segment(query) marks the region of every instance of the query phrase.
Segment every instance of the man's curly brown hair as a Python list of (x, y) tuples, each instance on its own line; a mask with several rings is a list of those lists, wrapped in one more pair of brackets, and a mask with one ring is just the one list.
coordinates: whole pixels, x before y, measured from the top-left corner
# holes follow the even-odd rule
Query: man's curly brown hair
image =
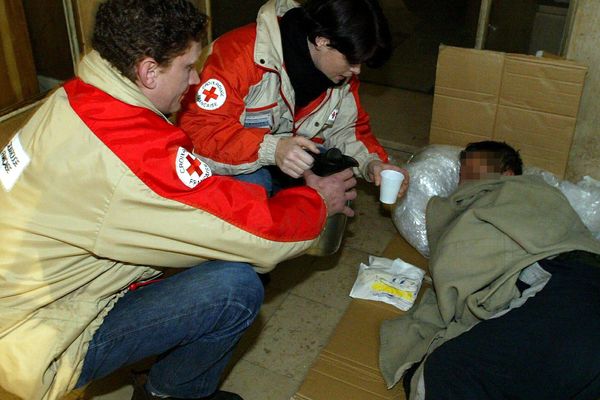
[(152, 57), (160, 66), (165, 67), (169, 66), (172, 60), (185, 52), (193, 41), (200, 42), (206, 31), (208, 17), (202, 13), (193, 5), (186, 0), (109, 0), (99, 5), (96, 17), (92, 45), (95, 50), (115, 67), (126, 77), (135, 82), (136, 78), (135, 67), (138, 62), (146, 57)]

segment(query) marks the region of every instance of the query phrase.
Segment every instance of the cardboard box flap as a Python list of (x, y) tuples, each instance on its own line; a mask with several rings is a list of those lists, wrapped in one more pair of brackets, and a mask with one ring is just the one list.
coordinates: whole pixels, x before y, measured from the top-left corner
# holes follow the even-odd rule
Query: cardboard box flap
[[(445, 46), (441, 45), (437, 68), (442, 69), (445, 73), (436, 75), (435, 94), (441, 96), (457, 97), (478, 102), (487, 102), (496, 104), (500, 89), (504, 59), (501, 53), (489, 52), (473, 52), (468, 49)], [(452, 51), (445, 51), (445, 49), (452, 49)]]
[[(353, 302), (349, 305), (348, 310), (337, 325), (334, 339), (329, 342), (324, 352), (328, 352), (336, 354), (343, 354), (343, 358), (348, 362), (361, 365), (366, 370), (379, 371), (378, 362), (378, 353), (370, 349), (378, 348), (379, 338), (379, 326), (377, 322), (383, 319), (392, 319), (400, 315), (401, 311), (391, 306), (384, 303), (373, 302), (365, 300), (358, 300)], [(356, 321), (361, 321), (358, 325)], [(384, 305), (387, 307), (380, 307)]]
[(379, 370), (379, 328), (381, 321), (395, 318), (403, 312), (387, 304), (365, 300), (353, 299), (336, 328), (329, 342), (320, 353), (307, 375), (300, 389), (294, 396), (293, 400), (362, 400), (366, 399), (399, 400), (404, 399), (402, 386), (398, 385), (389, 391), (386, 387), (385, 382)]
[(355, 370), (347, 369), (345, 365), (334, 360), (330, 360), (320, 355), (308, 374), (302, 386), (301, 390), (294, 395), (293, 400), (313, 400), (317, 399), (330, 400), (404, 400), (404, 395), (400, 384), (391, 390), (386, 390), (384, 380), (378, 373), (377, 375), (366, 373), (361, 370)]
[(579, 102), (582, 92), (586, 69), (573, 63), (568, 62), (564, 65), (559, 64), (559, 60), (530, 57), (518, 57), (507, 55), (505, 61), (499, 102), (503, 105), (518, 107), (576, 118), (579, 107)]
[(558, 80), (563, 80), (566, 82), (581, 84), (584, 82), (587, 71), (587, 67), (574, 61), (565, 59), (554, 55), (548, 54), (542, 57), (522, 54), (493, 52), (499, 54), (504, 54), (506, 59), (510, 62), (516, 63), (520, 63), (530, 70), (538, 70), (537, 75), (545, 79)]
[[(494, 131), (494, 125), (498, 107), (496, 103), (480, 102), (473, 101), (462, 98), (454, 98), (436, 94), (434, 99), (431, 126), (432, 130), (436, 129), (454, 131), (462, 134), (479, 136), (487, 138), (492, 138)], [(472, 115), (477, 115), (477, 118), (473, 118)]]

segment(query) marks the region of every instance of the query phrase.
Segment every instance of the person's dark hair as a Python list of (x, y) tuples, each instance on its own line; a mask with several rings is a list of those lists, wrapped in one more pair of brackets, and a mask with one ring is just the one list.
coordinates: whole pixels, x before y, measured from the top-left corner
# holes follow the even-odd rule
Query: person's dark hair
[(371, 67), (378, 67), (384, 64), (390, 57), (392, 52), (391, 35), (387, 21), (377, 0), (308, 0), (303, 6), (309, 40), (314, 44), (317, 36), (329, 39), (331, 47), (342, 53), (348, 60), (350, 64), (358, 64), (365, 63)]
[(100, 55), (115, 67), (126, 77), (135, 82), (135, 65), (145, 57), (152, 57), (161, 66), (166, 67), (176, 57), (184, 53), (193, 41), (199, 42), (205, 33), (208, 18), (186, 0), (108, 0), (100, 5), (97, 11), (92, 42), (93, 48), (98, 51)]
[(485, 153), (487, 160), (495, 162), (498, 172), (503, 173), (511, 170), (516, 175), (521, 175), (523, 164), (519, 152), (509, 145), (504, 142), (490, 141), (468, 143), (465, 149), (460, 152), (460, 159), (461, 163), (467, 158), (470, 153)]

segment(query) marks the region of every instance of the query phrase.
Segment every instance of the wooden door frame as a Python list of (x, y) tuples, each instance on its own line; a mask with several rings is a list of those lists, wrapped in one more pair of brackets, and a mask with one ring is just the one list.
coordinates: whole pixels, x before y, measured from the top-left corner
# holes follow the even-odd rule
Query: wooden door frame
[(477, 29), (476, 36), (475, 49), (483, 49), (487, 36), (489, 24), (489, 20), (492, 6), (492, 0), (481, 0), (478, 24)]
[[(494, 0), (481, 0), (480, 10), (476, 36), (475, 49), (483, 49), (486, 41), (489, 27), (489, 22), (492, 6)], [(574, 16), (579, 5), (579, 0), (570, 0), (565, 26), (561, 43), (559, 55), (564, 56), (567, 54), (569, 41), (573, 28), (573, 24)]]

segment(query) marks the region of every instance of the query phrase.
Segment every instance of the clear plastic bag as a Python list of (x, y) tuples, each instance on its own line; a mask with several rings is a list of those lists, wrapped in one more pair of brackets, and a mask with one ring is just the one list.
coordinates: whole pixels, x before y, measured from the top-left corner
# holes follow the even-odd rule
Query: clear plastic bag
[(562, 181), (552, 173), (536, 167), (528, 167), (524, 169), (524, 174), (539, 175), (549, 184), (559, 189), (565, 196), (584, 224), (591, 232), (595, 238), (600, 240), (600, 181), (594, 179), (589, 176), (585, 176), (576, 184), (566, 180)]
[(586, 175), (581, 181), (576, 184), (566, 181), (560, 183), (559, 188), (567, 198), (585, 225), (592, 233), (596, 239), (600, 239), (600, 182)]
[(425, 215), (427, 203), (432, 196), (448, 196), (457, 188), (459, 176), (459, 154), (462, 148), (454, 146), (442, 145), (430, 145), (425, 147), (411, 158), (407, 164), (406, 168), (409, 172), (410, 180), (408, 191), (395, 209), (392, 216), (394, 224), (403, 237), (425, 257), (429, 257), (429, 249), (427, 237)]

